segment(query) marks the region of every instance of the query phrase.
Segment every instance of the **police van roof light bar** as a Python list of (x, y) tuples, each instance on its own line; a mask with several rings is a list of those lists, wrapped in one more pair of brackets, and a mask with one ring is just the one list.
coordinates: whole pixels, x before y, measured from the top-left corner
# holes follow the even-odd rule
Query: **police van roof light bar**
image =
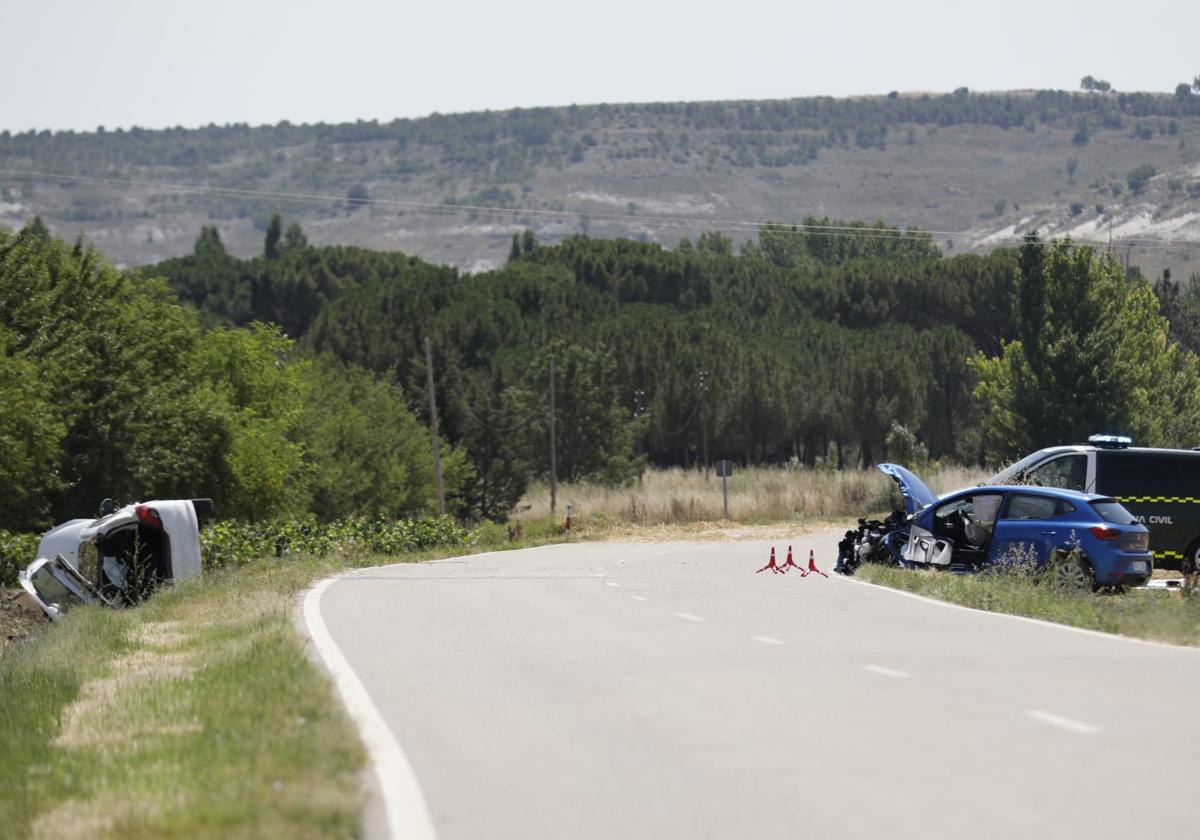
[(1131, 437), (1123, 435), (1110, 435), (1099, 434), (1088, 437), (1088, 443), (1101, 448), (1116, 449), (1123, 449), (1132, 445), (1133, 441)]

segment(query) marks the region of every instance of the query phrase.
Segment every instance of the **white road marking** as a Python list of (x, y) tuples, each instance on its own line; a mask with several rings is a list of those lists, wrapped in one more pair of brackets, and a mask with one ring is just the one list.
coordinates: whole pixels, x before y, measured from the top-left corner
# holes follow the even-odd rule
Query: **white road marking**
[(359, 679), (329, 633), (320, 611), (320, 596), (337, 578), (331, 578), (320, 582), (304, 595), (303, 614), (310, 638), (332, 676), (351, 718), (356, 723), (379, 782), (379, 793), (383, 800), (391, 837), (435, 840), (436, 835), (425, 800), (412, 767), (395, 737)]
[(648, 598), (644, 596), (635, 594), (630, 594), (630, 598), (637, 601), (648, 601)]
[(861, 666), (864, 670), (885, 676), (896, 678), (909, 678), (911, 675), (906, 672), (877, 665), (870, 664)]
[(660, 551), (652, 553), (652, 556), (663, 556), (668, 555), (672, 552), (668, 551)]
[(620, 588), (621, 585), (619, 583), (611, 581), (605, 581), (605, 585), (612, 588)]
[(785, 645), (784, 641), (774, 638), (765, 636), (755, 635), (750, 638), (763, 643), (773, 645)]
[(1115, 641), (1170, 649), (1176, 651), (1188, 651), (1194, 654), (1200, 652), (1200, 647), (1184, 646), (1129, 637), (1057, 623), (1048, 620), (991, 611), (956, 604), (930, 597), (841, 575), (833, 575), (834, 578), (846, 583), (870, 588), (894, 595), (918, 600), (941, 607), (990, 617), (1005, 621), (1015, 621), (1039, 625), (1077, 634), (1081, 634)]
[(1030, 710), (1025, 713), (1029, 718), (1079, 734), (1090, 735), (1100, 733), (1100, 728), (1091, 724), (1059, 716), (1052, 713), (1040, 710)]
[(684, 612), (676, 612), (675, 615), (680, 618), (686, 620), (697, 622), (703, 621), (703, 619), (693, 614)]

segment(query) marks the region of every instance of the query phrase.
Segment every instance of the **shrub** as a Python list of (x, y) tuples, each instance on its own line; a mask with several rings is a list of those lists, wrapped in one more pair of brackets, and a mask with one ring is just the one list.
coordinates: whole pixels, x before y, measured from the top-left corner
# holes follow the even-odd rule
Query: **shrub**
[(37, 534), (14, 533), (0, 529), (0, 585), (11, 586), (16, 585), (18, 573), (34, 560), (40, 539)]
[(1146, 187), (1149, 181), (1156, 173), (1155, 167), (1146, 164), (1142, 164), (1129, 172), (1126, 180), (1131, 191), (1135, 193), (1141, 193)]
[(911, 465), (917, 465), (924, 464), (928, 459), (928, 448), (918, 440), (915, 434), (899, 422), (893, 421), (889, 432), (886, 437), (886, 442), (888, 457), (900, 464)]
[(353, 518), (321, 523), (312, 518), (253, 523), (230, 521), (218, 523), (202, 531), (200, 538), (203, 563), (207, 569), (241, 565), (262, 558), (284, 558), (295, 555), (322, 556), (336, 553), (353, 554), (396, 554), (442, 547), (458, 547), (471, 545), (472, 535), (450, 517), (396, 520)]

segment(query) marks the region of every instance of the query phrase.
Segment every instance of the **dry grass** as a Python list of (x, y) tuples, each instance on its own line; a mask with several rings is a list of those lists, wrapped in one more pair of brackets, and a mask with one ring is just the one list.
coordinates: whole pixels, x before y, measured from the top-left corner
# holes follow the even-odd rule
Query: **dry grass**
[[(801, 519), (836, 519), (889, 511), (900, 502), (894, 483), (876, 469), (835, 471), (788, 467), (737, 468), (729, 480), (729, 511), (732, 521), (752, 524), (786, 522)], [(647, 470), (638, 483), (627, 487), (607, 487), (590, 483), (559, 484), (558, 492), (558, 514), (563, 516), (569, 503), (574, 517), (641, 526), (715, 523), (723, 520), (721, 479), (710, 472), (674, 468), (663, 470)], [(919, 472), (934, 491), (939, 493), (980, 482), (984, 473), (956, 466), (942, 466)], [(546, 483), (533, 484), (516, 508), (516, 518), (537, 520), (549, 516), (549, 489)]]

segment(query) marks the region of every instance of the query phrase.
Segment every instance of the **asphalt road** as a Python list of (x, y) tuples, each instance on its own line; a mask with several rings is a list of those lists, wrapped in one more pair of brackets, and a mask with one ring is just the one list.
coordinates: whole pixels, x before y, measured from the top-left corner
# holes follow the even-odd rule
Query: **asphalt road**
[[(439, 838), (530, 838), (1075, 837), (1200, 836), (1200, 728), (1200, 651), (1140, 643), (942, 605), (831, 576), (754, 573), (766, 560), (768, 543), (560, 545), (431, 563), (363, 570), (338, 579), (309, 600), (406, 757), (423, 794), (432, 828)], [(837, 535), (828, 533), (796, 541), (797, 563), (815, 546), (822, 570), (832, 565)], [(418, 812), (412, 797), (398, 800), (399, 823)], [(369, 833), (387, 833), (379, 811), (368, 822)], [(382, 783), (390, 789), (405, 782), (393, 774)]]

